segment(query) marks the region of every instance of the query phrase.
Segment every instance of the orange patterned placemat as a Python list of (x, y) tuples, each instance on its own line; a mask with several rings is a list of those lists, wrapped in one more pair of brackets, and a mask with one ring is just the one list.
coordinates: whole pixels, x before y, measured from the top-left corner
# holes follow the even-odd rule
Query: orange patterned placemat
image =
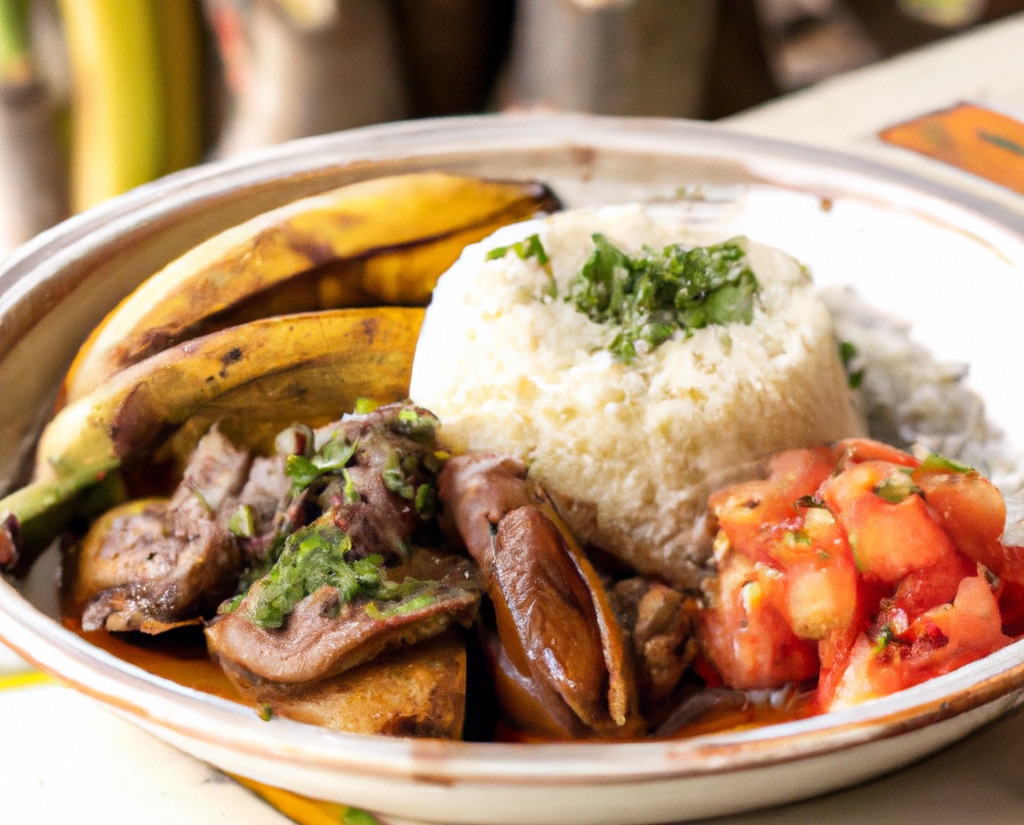
[(974, 104), (962, 103), (948, 109), (924, 115), (881, 131), (878, 136), (885, 142), (912, 150), (940, 160), (1020, 193), (1024, 195), (1024, 123), (1006, 115)]
[(373, 815), (361, 810), (305, 797), (239, 776), (232, 776), (235, 780), (255, 793), (273, 807), (298, 825), (381, 825)]

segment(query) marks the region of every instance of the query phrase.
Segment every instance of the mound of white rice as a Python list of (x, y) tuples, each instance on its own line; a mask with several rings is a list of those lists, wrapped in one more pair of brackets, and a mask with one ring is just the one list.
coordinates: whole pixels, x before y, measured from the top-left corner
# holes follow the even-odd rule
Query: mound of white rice
[[(682, 214), (670, 208), (631, 206), (572, 211), (510, 227), (468, 249), (437, 285), (419, 341), (412, 378), (411, 397), (441, 417), (441, 437), (454, 449), (512, 453), (528, 462), (532, 475), (553, 495), (578, 537), (624, 560), (637, 569), (688, 587), (694, 584), (710, 547), (705, 523), (708, 492), (750, 473), (752, 464), (777, 451), (864, 433), (864, 423), (851, 403), (828, 308), (818, 299), (805, 268), (781, 251), (740, 239), (760, 288), (751, 324), (712, 325), (674, 338), (627, 364), (614, 359), (607, 350), (618, 329), (591, 320), (562, 297), (593, 249), (592, 233), (601, 232), (627, 253), (674, 243), (701, 245), (724, 240), (699, 236), (685, 226)], [(537, 234), (550, 260), (550, 272), (534, 257), (521, 258), (513, 252), (486, 261), (487, 251)]]

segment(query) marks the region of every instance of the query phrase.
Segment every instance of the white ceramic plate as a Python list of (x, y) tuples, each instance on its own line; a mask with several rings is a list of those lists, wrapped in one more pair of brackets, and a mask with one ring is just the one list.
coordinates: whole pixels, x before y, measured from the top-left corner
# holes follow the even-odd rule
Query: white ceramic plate
[[(1019, 353), (1024, 352), (1024, 276), (1024, 223), (1018, 215), (896, 171), (847, 157), (729, 133), (713, 126), (681, 122), (543, 116), (521, 118), (485, 117), (377, 127), (289, 144), (243, 160), (193, 170), (142, 188), (47, 232), (7, 261), (0, 275), (0, 386), (19, 389), (0, 409), (0, 479), (11, 477), (75, 348), (116, 299), (163, 263), (218, 229), (296, 197), (363, 177), (419, 168), (440, 168), (505, 177), (537, 177), (548, 181), (570, 205), (662, 197), (686, 189), (704, 194), (692, 202), (694, 220), (777, 245), (809, 264), (820, 283), (855, 284), (864, 299), (912, 322), (916, 338), (941, 358), (970, 364), (972, 383), (988, 402), (990, 416), (1018, 444), (1024, 444), (1024, 408)], [(814, 795), (890, 771), (957, 739), (1024, 702), (1024, 643), (1016, 643), (975, 664), (899, 694), (841, 712), (755, 730), (716, 734), (671, 743), (533, 745), (457, 743), (343, 735), (281, 720), (260, 721), (252, 710), (166, 682), (88, 645), (54, 621), (53, 570), (41, 566), (27, 582), (0, 582), (0, 636), (27, 658), (175, 745), (232, 772), (303, 793), (392, 815), (453, 823), (617, 823), (679, 820), (733, 812)]]

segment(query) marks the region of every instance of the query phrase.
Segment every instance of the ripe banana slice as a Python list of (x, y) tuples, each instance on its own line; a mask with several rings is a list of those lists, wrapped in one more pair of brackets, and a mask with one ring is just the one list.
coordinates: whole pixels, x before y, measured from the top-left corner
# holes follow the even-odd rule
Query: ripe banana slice
[[(118, 371), (181, 341), (211, 332), (237, 312), (249, 317), (259, 316), (262, 304), (294, 312), (350, 302), (425, 303), (438, 276), (454, 261), (463, 247), (501, 226), (559, 206), (549, 189), (536, 183), (498, 182), (440, 173), (415, 173), (372, 179), (288, 204), (220, 233), (167, 265), (121, 302), (91, 335), (70, 369), (64, 385), (64, 403), (75, 402)], [(316, 289), (289, 289), (312, 270), (319, 279)], [(304, 300), (314, 305), (289, 305)]]
[[(274, 434), (297, 419), (314, 426), (331, 421), (353, 408), (360, 396), (384, 402), (401, 399), (407, 394), (412, 358), (423, 310), (412, 308), (376, 308), (326, 311), (268, 318), (220, 331), (180, 344), (118, 373), (89, 394), (61, 410), (44, 429), (38, 446), (34, 482), (52, 482), (75, 476), (83, 467), (106, 466), (147, 456), (185, 424), (200, 419), (203, 423), (193, 429), (196, 441), (208, 424), (218, 420), (225, 434), (241, 445), (268, 451)], [(189, 452), (196, 442), (175, 437), (174, 448)]]

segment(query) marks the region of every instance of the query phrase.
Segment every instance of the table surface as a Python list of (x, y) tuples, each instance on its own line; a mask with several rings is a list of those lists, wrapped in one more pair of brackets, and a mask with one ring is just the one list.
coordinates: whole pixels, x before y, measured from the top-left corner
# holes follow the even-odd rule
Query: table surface
[[(303, 805), (303, 800), (275, 800), (279, 806), (289, 805), (287, 817), (252, 790), (115, 717), (90, 700), (30, 670), (17, 656), (0, 647), (0, 818), (11, 825), (96, 824), (112, 821), (206, 825), (276, 825), (297, 821), (307, 825), (338, 821), (344, 812), (336, 806)], [(845, 151), (899, 166), (1024, 213), (1024, 196), (1009, 188), (879, 138), (880, 130), (967, 102), (1024, 122), (1024, 75), (1019, 66), (1024, 47), (1024, 15), (1019, 15), (909, 54), (838, 77), (723, 121), (736, 130)], [(934, 756), (889, 777), (803, 803), (715, 820), (718, 825), (863, 824), (894, 820), (902, 825), (951, 825), (965, 821), (1009, 825), (1024, 822), (1024, 761), (1018, 757), (1024, 738), (1024, 714), (993, 725)], [(94, 791), (114, 781), (119, 789), (116, 800)]]

